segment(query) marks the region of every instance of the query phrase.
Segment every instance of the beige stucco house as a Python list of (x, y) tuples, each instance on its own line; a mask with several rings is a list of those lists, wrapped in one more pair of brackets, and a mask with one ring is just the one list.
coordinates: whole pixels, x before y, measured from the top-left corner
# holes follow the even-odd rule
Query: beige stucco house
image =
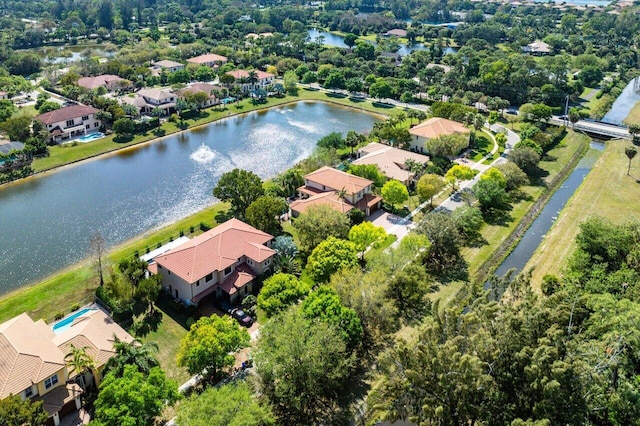
[(173, 296), (189, 304), (197, 305), (204, 297), (211, 295), (218, 299), (224, 299), (234, 304), (253, 291), (253, 282), (256, 277), (271, 270), (275, 251), (269, 247), (274, 237), (255, 228), (237, 219), (231, 219), (226, 222), (154, 258), (149, 267), (149, 272), (161, 275), (163, 287)]
[(90, 133), (97, 132), (101, 124), (100, 120), (96, 119), (95, 115), (99, 110), (90, 106), (80, 105), (74, 105), (65, 107), (36, 116), (35, 119), (43, 123), (50, 134), (52, 140), (57, 142)]
[(271, 84), (273, 84), (275, 79), (275, 75), (270, 73), (259, 70), (254, 70), (257, 78), (257, 82), (253, 83), (243, 82), (249, 78), (249, 71), (245, 70), (232, 70), (234, 71), (229, 71), (225, 74), (232, 75), (236, 80), (235, 85), (240, 86), (244, 92), (248, 92), (252, 90), (260, 89), (264, 89)]
[[(57, 426), (64, 415), (80, 408), (82, 391), (80, 376), (66, 366), (65, 357), (69, 352), (71, 344), (80, 348), (85, 347), (88, 355), (95, 361), (97, 375), (101, 373), (108, 359), (115, 355), (113, 344), (115, 335), (120, 341), (131, 342), (133, 338), (100, 309), (88, 309), (75, 318), (64, 320), (51, 327), (41, 320), (35, 322), (25, 313), (0, 324), (0, 400), (12, 395), (18, 395), (22, 398), (43, 402), (43, 407), (50, 417), (47, 423)], [(82, 383), (87, 384), (94, 377), (89, 373), (82, 377)]]
[(132, 105), (137, 108), (138, 112), (141, 114), (150, 114), (155, 107), (159, 108), (163, 110), (165, 114), (169, 114), (174, 111), (178, 95), (169, 89), (144, 88), (135, 93), (133, 96), (124, 96), (120, 98), (121, 102)]
[(228, 58), (224, 56), (211, 53), (207, 54), (201, 55), (191, 58), (186, 61), (191, 64), (200, 65), (211, 67), (223, 65), (228, 62)]
[(414, 173), (409, 170), (406, 164), (410, 159), (420, 164), (426, 164), (429, 160), (428, 156), (379, 143), (373, 142), (357, 150), (358, 158), (351, 163), (357, 165), (373, 165), (377, 166), (381, 173), (388, 178), (397, 180), (401, 182), (406, 186), (410, 185), (414, 177)]
[(434, 139), (444, 135), (461, 134), (466, 134), (467, 136), (470, 134), (470, 130), (461, 123), (440, 117), (433, 117), (413, 127), (409, 131), (411, 137), (410, 148), (415, 151), (421, 153), (425, 153), (425, 142), (430, 139)]
[(362, 210), (367, 216), (380, 207), (382, 199), (373, 193), (373, 181), (340, 171), (331, 167), (325, 166), (305, 176), (305, 185), (297, 189), (301, 199), (291, 203), (290, 207), (294, 216), (305, 212), (310, 206), (322, 204), (327, 205), (336, 210), (345, 213), (354, 208)]
[(113, 91), (119, 89), (125, 89), (133, 87), (131, 82), (116, 75), (105, 74), (92, 77), (84, 77), (79, 79), (77, 84), (81, 87), (91, 90), (95, 89), (99, 87), (105, 87), (109, 91)]

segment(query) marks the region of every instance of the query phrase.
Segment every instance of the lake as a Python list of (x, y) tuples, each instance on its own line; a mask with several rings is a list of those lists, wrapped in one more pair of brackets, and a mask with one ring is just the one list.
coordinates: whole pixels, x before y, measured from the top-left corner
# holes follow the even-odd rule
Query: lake
[(171, 136), (156, 142), (99, 159), (85, 162), (0, 188), (0, 295), (40, 279), (87, 257), (90, 233), (100, 232), (108, 245), (115, 245), (145, 232), (176, 221), (213, 204), (212, 189), (222, 174), (237, 167), (255, 172), (262, 178), (272, 177), (310, 155), (320, 137), (334, 131), (345, 133), (349, 130), (368, 131), (378, 119), (372, 115), (319, 102), (300, 102), (294, 104), (221, 120), (201, 128)]
[[(344, 42), (344, 37), (330, 33), (331, 32), (321, 31), (315, 28), (308, 30), (308, 35), (311, 41), (315, 41), (320, 37), (324, 37), (324, 45), (345, 48), (349, 48)], [(414, 51), (427, 49), (424, 45), (418, 43), (410, 46), (406, 45), (401, 45), (400, 49), (396, 52), (401, 56), (405, 56)], [(458, 49), (451, 47), (444, 47), (443, 51), (445, 55), (448, 54), (457, 53)], [(368, 40), (371, 44), (376, 45), (376, 43)]]

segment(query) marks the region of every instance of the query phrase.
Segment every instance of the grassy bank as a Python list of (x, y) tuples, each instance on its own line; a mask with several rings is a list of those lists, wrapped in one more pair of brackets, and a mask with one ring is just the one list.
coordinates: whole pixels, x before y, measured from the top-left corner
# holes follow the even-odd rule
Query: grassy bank
[[(486, 243), (479, 247), (466, 247), (462, 253), (469, 266), (469, 275), (472, 282), (482, 266), (487, 262), (514, 231), (522, 219), (529, 211), (536, 201), (545, 191), (545, 186), (527, 186), (522, 188), (524, 199), (514, 205), (512, 209), (504, 219), (492, 224), (486, 224), (480, 232)], [(545, 181), (550, 182), (554, 179), (587, 141), (586, 136), (569, 130), (567, 136), (558, 145), (548, 152), (547, 161), (540, 161), (540, 168), (547, 173)]]
[[(301, 89), (297, 97), (287, 96), (280, 98), (270, 97), (266, 103), (255, 105), (248, 99), (229, 105), (225, 109), (211, 108), (201, 111), (200, 117), (187, 119), (185, 121), (189, 128), (205, 125), (221, 119), (299, 101), (322, 101), (358, 109), (366, 112), (384, 115), (395, 114), (401, 110), (392, 105), (373, 102), (315, 90)], [(130, 141), (125, 143), (114, 142), (114, 134), (89, 143), (66, 144), (50, 147), (50, 153), (48, 157), (36, 159), (32, 165), (33, 170), (37, 173), (107, 153), (154, 140), (160, 137), (170, 135), (181, 131), (177, 124), (166, 121), (158, 129), (137, 135)]]
[(625, 123), (628, 125), (631, 124), (640, 124), (640, 102), (637, 102), (623, 121)]
[(574, 195), (569, 201), (537, 250), (529, 261), (525, 269), (534, 268), (532, 279), (534, 286), (539, 286), (544, 274), (561, 274), (566, 262), (573, 251), (575, 238), (579, 230), (579, 225), (590, 216), (597, 215), (605, 217), (619, 223), (629, 220), (640, 220), (640, 167), (637, 156), (632, 163), (631, 176), (627, 175), (628, 160), (624, 152), (628, 141), (610, 141), (592, 169)]
[[(19, 289), (0, 298), (0, 323), (26, 311), (35, 319), (43, 319), (50, 322), (57, 313), (64, 312), (68, 313), (71, 306), (75, 303), (83, 304), (92, 301), (95, 289), (98, 284), (97, 274), (89, 261), (84, 261), (52, 276), (35, 285)], [(199, 223), (204, 223), (209, 226), (213, 226), (217, 223), (215, 218), (220, 211), (228, 209), (228, 205), (223, 203), (215, 205), (159, 230), (149, 232), (126, 242), (112, 249), (107, 256), (109, 264), (115, 263), (124, 257), (132, 256), (135, 252), (144, 253), (146, 247), (155, 248), (158, 242), (166, 242), (171, 238), (177, 238), (181, 230), (187, 235), (190, 227), (194, 225), (194, 231), (199, 232)]]

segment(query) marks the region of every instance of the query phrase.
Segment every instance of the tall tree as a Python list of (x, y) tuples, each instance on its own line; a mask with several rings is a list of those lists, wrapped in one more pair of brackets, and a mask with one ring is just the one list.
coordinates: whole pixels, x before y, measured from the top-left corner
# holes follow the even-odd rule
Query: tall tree
[(332, 236), (343, 239), (347, 238), (350, 225), (349, 218), (345, 215), (327, 206), (321, 205), (311, 207), (294, 222), (294, 226), (298, 232), (298, 236), (300, 243), (300, 250), (310, 253), (314, 248), (328, 237)]
[(87, 371), (91, 371), (97, 387), (100, 383), (100, 378), (99, 373), (96, 368), (95, 362), (87, 352), (87, 347), (76, 347), (75, 345), (71, 344), (68, 352), (65, 357), (65, 362), (68, 367), (70, 367), (70, 374), (77, 374), (80, 378), (80, 385), (86, 392), (86, 385), (84, 376)]
[(409, 197), (409, 193), (405, 185), (400, 182), (396, 180), (391, 179), (385, 183), (381, 190), (382, 197), (385, 202), (386, 203), (393, 206), (404, 203)]
[(147, 375), (142, 373), (134, 365), (126, 365), (122, 376), (118, 377), (114, 374), (107, 374), (102, 383), (95, 405), (95, 420), (98, 424), (108, 426), (133, 425), (148, 425), (154, 423), (154, 418), (160, 415), (166, 404), (172, 406), (178, 398), (177, 386), (173, 381), (167, 380), (163, 371), (158, 367), (153, 367)]
[(353, 242), (329, 236), (326, 240), (317, 245), (311, 253), (307, 262), (307, 268), (311, 277), (317, 282), (327, 282), (333, 273), (343, 268), (348, 268), (357, 265), (358, 261), (358, 252)]
[(636, 148), (632, 146), (629, 146), (625, 147), (625, 154), (628, 158), (629, 162), (628, 163), (628, 168), (627, 175), (631, 174), (630, 173), (631, 162), (634, 157), (636, 156), (637, 152)]
[(385, 239), (387, 235), (383, 227), (377, 226), (370, 222), (364, 222), (354, 226), (349, 230), (349, 240), (355, 244), (357, 249), (361, 254), (361, 258), (364, 258), (364, 251), (371, 245), (380, 242)]
[(270, 406), (260, 402), (252, 393), (249, 385), (244, 381), (206, 389), (203, 393), (192, 395), (189, 399), (182, 401), (177, 410), (177, 416), (176, 423), (181, 426), (271, 426), (276, 424)]
[(257, 306), (264, 311), (268, 318), (284, 311), (290, 306), (301, 300), (309, 293), (310, 289), (306, 284), (293, 275), (282, 273), (278, 273), (265, 280), (257, 299)]
[(333, 416), (336, 400), (344, 391), (345, 384), (351, 375), (354, 364), (354, 356), (347, 348), (344, 340), (335, 326), (323, 321), (312, 322), (306, 318), (294, 307), (282, 315), (277, 316), (262, 327), (253, 355), (259, 390), (272, 403), (275, 413), (282, 424), (315, 424), (326, 421), (330, 423)]
[(130, 342), (122, 341), (115, 336), (113, 345), (116, 355), (109, 359), (103, 370), (103, 375), (110, 374), (117, 377), (121, 377), (124, 373), (125, 367), (130, 365), (136, 367), (138, 371), (144, 374), (148, 374), (153, 367), (158, 367), (159, 363), (154, 354), (158, 352), (158, 345), (152, 342), (141, 343), (140, 341), (135, 339)]
[(221, 177), (213, 191), (213, 195), (217, 198), (222, 201), (231, 203), (231, 211), (234, 217), (244, 219), (246, 210), (251, 204), (264, 194), (264, 191), (261, 179), (253, 172), (235, 168), (229, 172), (224, 173)]
[(433, 197), (439, 193), (443, 189), (445, 185), (445, 181), (440, 175), (429, 173), (429, 174), (422, 175), (418, 181), (416, 190), (421, 201), (425, 201), (429, 200), (431, 206), (433, 207)]
[(181, 341), (176, 360), (178, 365), (186, 367), (190, 374), (198, 374), (205, 373), (211, 377), (216, 377), (223, 368), (233, 365), (234, 361), (233, 353), (249, 345), (250, 338), (248, 332), (242, 328), (229, 316), (220, 317), (215, 314), (209, 317), (203, 317), (191, 326), (190, 330)]
[(24, 400), (18, 395), (10, 395), (0, 401), (0, 425), (5, 426), (43, 426), (47, 423), (48, 416), (43, 407), (43, 401), (33, 402), (28, 398)]
[(103, 269), (103, 259), (106, 249), (106, 244), (100, 232), (95, 232), (91, 234), (89, 242), (90, 242), (90, 251), (94, 261), (97, 274), (98, 274), (101, 288), (104, 284)]
[(249, 205), (244, 213), (248, 224), (254, 227), (272, 235), (276, 235), (280, 234), (282, 230), (279, 217), (288, 211), (288, 206), (283, 198), (265, 195), (258, 198)]

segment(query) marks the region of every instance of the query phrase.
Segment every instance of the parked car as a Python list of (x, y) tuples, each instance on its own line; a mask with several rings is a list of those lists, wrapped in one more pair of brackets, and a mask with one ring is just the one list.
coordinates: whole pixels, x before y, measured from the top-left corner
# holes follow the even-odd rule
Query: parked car
[(233, 318), (234, 318), (242, 325), (246, 327), (250, 327), (253, 323), (253, 319), (242, 310), (240, 309), (233, 309), (231, 314)]
[(222, 311), (228, 314), (232, 314), (232, 312), (234, 309), (228, 302), (221, 300), (219, 302), (218, 300), (218, 305)]

